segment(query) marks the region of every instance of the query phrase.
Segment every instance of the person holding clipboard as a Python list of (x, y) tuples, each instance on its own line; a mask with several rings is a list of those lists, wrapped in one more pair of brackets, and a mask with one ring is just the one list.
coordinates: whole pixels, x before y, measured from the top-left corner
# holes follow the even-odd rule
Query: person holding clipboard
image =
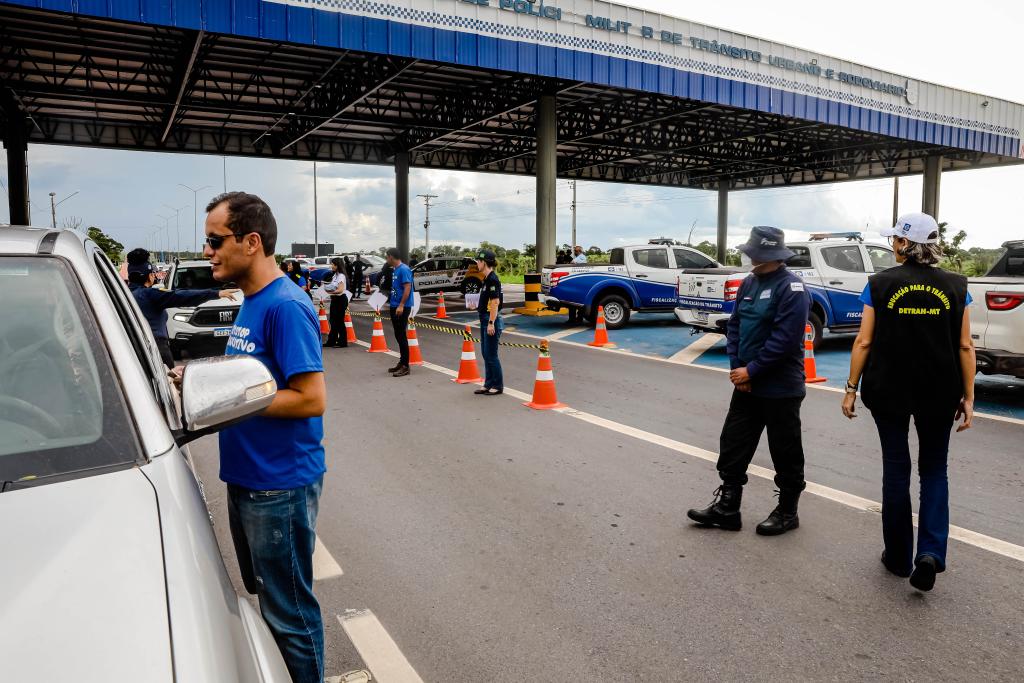
[(344, 321), (349, 302), (349, 293), (347, 289), (344, 260), (339, 257), (331, 260), (331, 266), (334, 273), (331, 280), (324, 287), (324, 291), (330, 295), (330, 307), (329, 314), (330, 332), (323, 347), (348, 348), (347, 335)]

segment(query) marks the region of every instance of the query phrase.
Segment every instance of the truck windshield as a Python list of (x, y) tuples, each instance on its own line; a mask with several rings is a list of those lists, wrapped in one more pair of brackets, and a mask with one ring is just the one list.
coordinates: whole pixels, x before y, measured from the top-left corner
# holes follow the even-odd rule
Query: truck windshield
[(214, 280), (212, 273), (212, 267), (208, 266), (197, 266), (193, 267), (183, 267), (175, 269), (174, 279), (172, 285), (173, 289), (221, 289), (225, 284)]
[(102, 337), (68, 264), (54, 257), (0, 257), (0, 320), (6, 321), (0, 330), (0, 491), (34, 479), (133, 462), (138, 458), (139, 448)]

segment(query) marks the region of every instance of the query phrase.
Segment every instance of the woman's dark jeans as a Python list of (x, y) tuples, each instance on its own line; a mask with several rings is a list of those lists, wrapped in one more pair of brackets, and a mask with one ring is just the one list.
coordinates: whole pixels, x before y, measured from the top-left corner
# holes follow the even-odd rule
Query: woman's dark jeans
[(490, 316), (481, 318), (481, 354), (485, 363), (485, 379), (484, 388), (499, 390), (503, 390), (503, 373), (498, 355), (500, 338), (504, 327), (503, 319), (499, 316), (496, 321), (495, 328), (495, 334), (492, 336), (487, 333), (487, 328)]
[(914, 541), (910, 492), (911, 458), (908, 438), (911, 415), (885, 415), (875, 413), (874, 417), (881, 442), (883, 458), (883, 504), (882, 509), (883, 535), (887, 563), (895, 570), (909, 573), (913, 567), (913, 559), (928, 555), (936, 559), (940, 572), (945, 570), (949, 523), (947, 462), (953, 415), (918, 414), (913, 416), (919, 440), (919, 454), (918, 465), (920, 484), (919, 528), (917, 554), (913, 552)]

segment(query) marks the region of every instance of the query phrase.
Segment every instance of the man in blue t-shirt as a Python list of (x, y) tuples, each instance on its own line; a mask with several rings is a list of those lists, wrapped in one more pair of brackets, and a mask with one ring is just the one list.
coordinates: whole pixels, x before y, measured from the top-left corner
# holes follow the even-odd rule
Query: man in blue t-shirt
[(414, 302), (414, 281), (412, 272), (408, 265), (403, 263), (399, 250), (391, 247), (387, 252), (387, 263), (393, 270), (389, 299), (390, 315), (395, 335), (400, 351), (399, 363), (388, 371), (395, 377), (402, 377), (410, 374), (409, 358), (409, 346), (407, 336), (407, 329), (411, 308)]
[(319, 605), (313, 593), (312, 560), (316, 536), (315, 527), (325, 467), (322, 418), (326, 400), (318, 320), (308, 296), (280, 272), (274, 258), (278, 229), (270, 207), (258, 197), (240, 191), (218, 195), (207, 207), (205, 252), (217, 281), (236, 283), (246, 295), (229, 337), (227, 355), (247, 354), (260, 360), (269, 369), (277, 384), (277, 395), (265, 412), (220, 432), (221, 478), (227, 485), (230, 528), (244, 584), (249, 593), (258, 594), (261, 611), (277, 643), (293, 680), (297, 683), (320, 683), (323, 678), (323, 625)]

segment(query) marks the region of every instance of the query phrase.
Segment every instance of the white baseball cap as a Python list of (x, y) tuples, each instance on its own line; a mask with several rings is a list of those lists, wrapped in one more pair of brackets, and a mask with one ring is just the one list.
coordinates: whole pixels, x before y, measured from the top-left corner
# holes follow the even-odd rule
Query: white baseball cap
[(891, 228), (881, 229), (880, 234), (884, 237), (897, 237), (917, 243), (928, 244), (934, 244), (938, 242), (939, 226), (933, 217), (924, 213), (911, 213), (900, 216), (895, 226)]

